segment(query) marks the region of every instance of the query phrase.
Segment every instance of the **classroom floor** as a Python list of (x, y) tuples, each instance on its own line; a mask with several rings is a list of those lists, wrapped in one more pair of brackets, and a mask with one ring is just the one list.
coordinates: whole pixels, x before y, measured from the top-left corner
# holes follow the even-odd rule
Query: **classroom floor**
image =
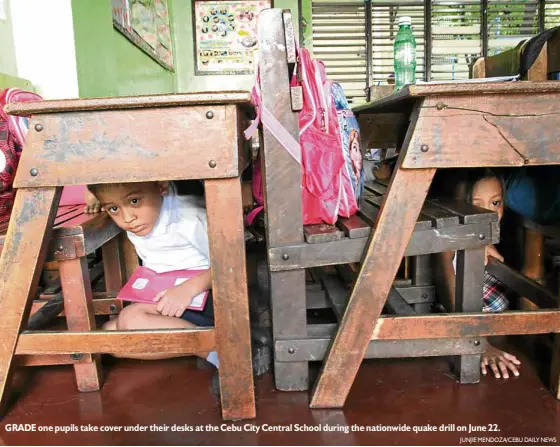
[[(541, 372), (548, 369), (547, 363), (537, 365), (522, 354), (522, 377), (506, 381), (485, 377), (479, 385), (458, 385), (450, 374), (447, 359), (368, 360), (361, 367), (344, 410), (309, 410), (307, 392), (281, 392), (274, 389), (271, 374), (256, 379), (257, 419), (250, 421), (226, 422), (221, 420), (218, 400), (208, 391), (212, 370), (198, 370), (193, 358), (146, 362), (105, 358), (106, 381), (100, 393), (79, 393), (75, 388), (72, 366), (30, 368), (17, 376), (19, 391), (15, 402), (2, 422), (1, 441), (7, 445), (21, 444), (38, 445), (131, 445), (291, 445), (334, 445), (459, 444), (462, 437), (476, 436), (455, 430), (441, 431), (442, 424), (491, 426), (501, 431), (482, 433), (477, 436), (511, 437), (509, 444), (538, 445), (557, 445), (560, 438), (560, 405), (547, 390)], [(382, 425), (437, 426), (437, 432), (399, 432), (319, 431), (295, 432), (296, 423), (305, 430), (328, 426), (332, 431), (356, 424), (363, 427)], [(10, 424), (37, 424), (34, 432), (9, 432)], [(39, 432), (39, 426), (58, 427), (67, 426), (68, 433)], [(292, 427), (292, 432), (264, 432), (266, 425)], [(190, 426), (204, 430), (189, 432), (172, 430), (174, 425), (181, 427)], [(168, 427), (167, 431), (152, 431), (153, 424)], [(480, 444), (494, 444), (496, 440), (480, 440)], [(130, 426), (147, 431), (124, 431)], [(116, 432), (100, 431), (107, 427), (120, 430)], [(255, 426), (261, 428), (259, 433), (253, 432)], [(553, 442), (546, 442), (545, 437), (554, 438)], [(88, 427), (99, 431), (85, 431)]]

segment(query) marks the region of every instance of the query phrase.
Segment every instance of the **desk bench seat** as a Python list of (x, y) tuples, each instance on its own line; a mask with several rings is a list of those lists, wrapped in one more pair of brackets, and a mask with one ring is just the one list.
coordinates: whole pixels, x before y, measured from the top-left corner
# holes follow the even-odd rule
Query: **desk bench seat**
[[(352, 217), (339, 219), (336, 226), (324, 225), (309, 225), (304, 227), (305, 242), (297, 244), (269, 248), (270, 271), (283, 271), (332, 265), (360, 262), (365, 247), (377, 214), (379, 211), (386, 186), (379, 183), (374, 183), (366, 186), (360, 211)], [(473, 249), (499, 242), (499, 224), (497, 214), (460, 201), (427, 200), (417, 221), (413, 235), (405, 252), (405, 256), (416, 256), (449, 251)]]
[[(48, 252), (47, 261), (57, 261), (71, 259), (77, 256), (83, 256), (92, 253), (119, 234), (121, 231), (105, 213), (91, 215), (83, 212), (83, 205), (66, 205), (58, 208)], [(2, 252), (6, 235), (7, 227), (0, 236), (0, 253)]]
[[(378, 182), (366, 184), (359, 213), (349, 218), (340, 218), (336, 225), (309, 225), (304, 227), (305, 242), (269, 248), (270, 271), (277, 272), (308, 268), (305, 296), (305, 302), (308, 315), (306, 327), (299, 332), (307, 336), (279, 335), (275, 336), (275, 361), (284, 365), (278, 371), (286, 371), (286, 365), (323, 359), (345, 311), (353, 282), (357, 276), (361, 259), (388, 186)], [(410, 261), (408, 278), (395, 279), (385, 306), (385, 318), (391, 318), (388, 314), (411, 317), (429, 313), (435, 300), (435, 293), (430, 270), (430, 254), (448, 251), (476, 250), (489, 244), (499, 242), (499, 224), (497, 214), (462, 201), (427, 200), (424, 204), (405, 252)], [(365, 358), (440, 356), (479, 356), (483, 351), (483, 345), (479, 340), (471, 338), (447, 338), (442, 339), (388, 340), (371, 340), (365, 354)], [(320, 324), (311, 316), (321, 309), (331, 309), (334, 317), (332, 322), (323, 312)], [(457, 370), (460, 380), (465, 382), (476, 381), (472, 371)], [(289, 383), (290, 379), (277, 373), (276, 382)], [(283, 328), (275, 327), (277, 334), (283, 332)], [(469, 275), (462, 270), (457, 276)], [(284, 311), (289, 313), (287, 304)], [(479, 367), (472, 362), (473, 368)]]
[[(82, 205), (67, 205), (58, 208), (43, 270), (41, 287), (36, 291), (36, 298), (32, 305), (29, 329), (43, 328), (52, 323), (52, 319), (58, 315), (65, 317), (69, 329), (84, 330), (95, 329), (94, 315), (119, 314), (123, 303), (115, 298), (127, 277), (126, 271), (131, 271), (135, 268), (136, 258), (133, 250), (120, 235), (125, 235), (105, 213), (92, 215), (84, 214)], [(78, 388), (83, 391), (98, 389), (101, 384), (101, 376), (97, 358), (89, 354), (73, 353), (74, 354), (20, 355), (20, 364), (27, 366), (66, 364), (75, 364)], [(92, 293), (92, 284), (104, 277), (105, 288), (103, 292)], [(102, 262), (87, 257), (97, 251), (100, 247), (102, 251)], [(6, 232), (0, 238), (0, 254), (3, 248)], [(48, 304), (49, 309), (43, 307)]]
[[(105, 276), (105, 292), (94, 292), (94, 296), (101, 298), (116, 296), (120, 289), (126, 276), (123, 272), (123, 266), (129, 271), (134, 269), (137, 263), (136, 256), (129, 252), (125, 258), (121, 245), (127, 241), (125, 237), (120, 240), (115, 239), (122, 232), (105, 213), (92, 215), (83, 212), (83, 205), (65, 205), (58, 208), (46, 261), (43, 269), (42, 284), (38, 291), (38, 297), (42, 300), (49, 299), (60, 292), (62, 287), (58, 270), (58, 261), (70, 260), (93, 254), (97, 249), (102, 248), (103, 264), (88, 261), (91, 282), (97, 281), (100, 277)], [(0, 255), (3, 250), (7, 227), (0, 236)], [(33, 311), (46, 303), (34, 303)], [(119, 308), (108, 313), (118, 313)], [(119, 304), (115, 299), (110, 303)]]

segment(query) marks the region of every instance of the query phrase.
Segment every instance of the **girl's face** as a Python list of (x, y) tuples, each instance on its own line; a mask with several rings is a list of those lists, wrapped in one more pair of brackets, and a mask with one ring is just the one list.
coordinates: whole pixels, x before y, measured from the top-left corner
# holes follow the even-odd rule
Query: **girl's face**
[(473, 189), (472, 201), (473, 205), (496, 212), (500, 222), (504, 211), (504, 206), (502, 186), (501, 182), (496, 177), (488, 177), (480, 180), (476, 183)]
[(360, 171), (362, 167), (362, 155), (361, 155), (359, 139), (357, 138), (353, 138), (350, 145), (350, 156), (354, 166), (357, 172), (361, 172)]

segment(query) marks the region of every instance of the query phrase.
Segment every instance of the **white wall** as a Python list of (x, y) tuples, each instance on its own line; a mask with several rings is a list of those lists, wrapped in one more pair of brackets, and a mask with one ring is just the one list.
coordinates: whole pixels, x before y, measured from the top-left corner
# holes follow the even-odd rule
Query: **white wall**
[(17, 66), (17, 75), (21, 78), (28, 79), (34, 85), (36, 92), (46, 99), (78, 98), (78, 85), (74, 39), (71, 0), (10, 0), (14, 42)]
[(10, 0), (0, 0), (0, 40), (1, 44), (0, 59), (0, 73), (1, 73), (11, 76), (17, 76), (17, 71), (15, 53), (13, 38), (12, 24), (10, 12)]

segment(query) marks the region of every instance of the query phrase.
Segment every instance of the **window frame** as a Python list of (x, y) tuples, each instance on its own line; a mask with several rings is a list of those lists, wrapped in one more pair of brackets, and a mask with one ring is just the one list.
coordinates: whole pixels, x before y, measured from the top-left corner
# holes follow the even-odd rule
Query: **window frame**
[[(365, 23), (366, 55), (365, 95), (367, 102), (371, 97), (370, 91), (373, 83), (374, 69), (373, 46), (372, 42), (374, 30), (374, 26), (372, 18), (372, 11), (378, 1), (374, 0), (364, 0), (365, 14)], [(433, 0), (423, 0), (424, 22), (424, 28), (423, 32), (424, 46), (423, 52), (424, 62), (424, 80), (431, 81), (433, 78), (432, 68), (433, 64), (433, 9), (434, 7)], [(480, 0), (480, 29), (481, 57), (488, 57), (489, 49), (489, 32), (488, 28), (489, 4), (489, 0)], [(546, 15), (546, 7), (547, 0), (536, 0), (537, 4), (537, 33), (542, 33), (545, 29)], [(308, 42), (313, 42), (313, 35), (312, 26), (309, 26), (308, 34), (306, 36)], [(558, 4), (560, 1), (551, 0), (550, 4)], [(308, 17), (307, 23), (312, 22), (312, 17)], [(314, 0), (309, 0), (312, 6)], [(508, 3), (508, 0), (503, 0), (503, 3)], [(404, 5), (407, 0), (403, 0)]]

